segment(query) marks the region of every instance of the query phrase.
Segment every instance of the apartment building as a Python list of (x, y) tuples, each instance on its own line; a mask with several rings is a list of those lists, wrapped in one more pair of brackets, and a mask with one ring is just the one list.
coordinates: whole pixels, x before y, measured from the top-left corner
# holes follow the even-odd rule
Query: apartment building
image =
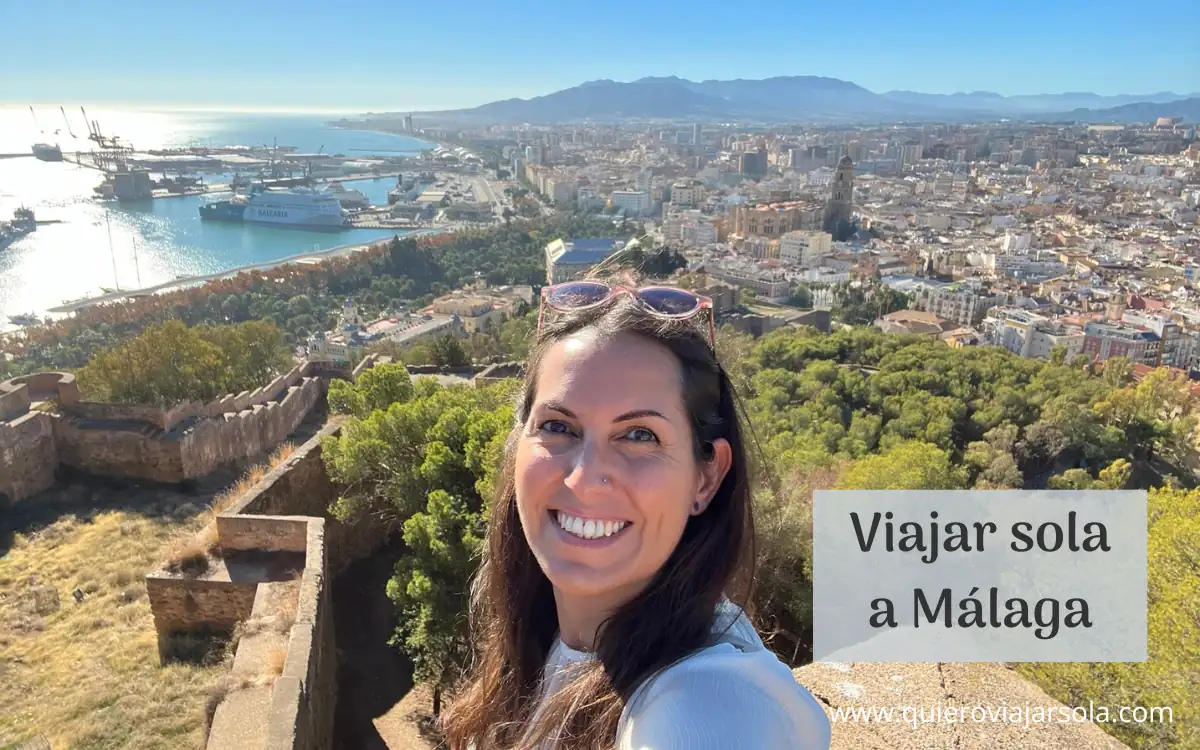
[(651, 197), (648, 192), (637, 190), (619, 190), (611, 192), (610, 201), (614, 207), (624, 210), (626, 214), (637, 216), (644, 216), (650, 212), (651, 204)]
[(1084, 329), (1056, 322), (1045, 316), (1018, 308), (1005, 307), (990, 309), (983, 323), (985, 338), (990, 344), (1002, 347), (1011, 352), (1025, 358), (1048, 359), (1056, 345), (1064, 348), (1066, 362), (1083, 352), (1085, 337)]
[(683, 207), (691, 207), (697, 205), (703, 198), (703, 188), (694, 181), (679, 181), (672, 184), (670, 191), (670, 199), (672, 204)]
[(1193, 354), (1193, 340), (1179, 323), (1172, 321), (1168, 316), (1143, 310), (1123, 310), (1120, 321), (1152, 331), (1161, 339), (1161, 365), (1183, 369), (1189, 369)]
[(1110, 322), (1090, 322), (1085, 327), (1085, 337), (1083, 353), (1096, 361), (1105, 361), (1111, 357), (1120, 356), (1127, 357), (1135, 363), (1143, 364), (1153, 367), (1159, 366), (1162, 352), (1162, 342), (1157, 333), (1125, 324)]
[(783, 302), (790, 296), (790, 283), (780, 274), (776, 273), (743, 269), (711, 268), (705, 271), (711, 278), (745, 289), (752, 289), (757, 296), (773, 301)]
[(779, 259), (793, 265), (811, 266), (822, 256), (832, 253), (832, 235), (822, 231), (794, 231), (783, 234), (779, 239)]
[(967, 326), (975, 325), (982, 321), (988, 309), (1000, 303), (1001, 297), (977, 293), (973, 290), (956, 285), (937, 287), (923, 285), (917, 290), (913, 305), (914, 309), (930, 312), (942, 318)]

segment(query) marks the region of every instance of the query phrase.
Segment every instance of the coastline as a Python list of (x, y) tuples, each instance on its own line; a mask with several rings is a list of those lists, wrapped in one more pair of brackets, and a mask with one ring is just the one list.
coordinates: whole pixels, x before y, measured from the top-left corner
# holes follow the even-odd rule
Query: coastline
[[(240, 266), (209, 274), (178, 279), (143, 288), (109, 293), (79, 300), (47, 309), (46, 313), (59, 315), (68, 314), (99, 304), (147, 295), (235, 276), (244, 272), (266, 270), (280, 266), (308, 261), (319, 263), (327, 259), (353, 254), (390, 240), (386, 238), (370, 242), (350, 244), (324, 250), (304, 252), (265, 262)], [(431, 228), (407, 231), (401, 238), (429, 236), (450, 232), (450, 228)]]

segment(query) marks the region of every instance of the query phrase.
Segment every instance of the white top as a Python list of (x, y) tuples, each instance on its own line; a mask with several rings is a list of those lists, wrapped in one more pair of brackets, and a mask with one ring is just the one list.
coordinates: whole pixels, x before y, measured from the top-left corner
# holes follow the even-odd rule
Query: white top
[[(619, 719), (616, 750), (829, 750), (832, 735), (828, 718), (814, 697), (796, 681), (790, 670), (764, 645), (742, 610), (726, 600), (719, 608), (713, 644), (668, 667), (638, 687)], [(556, 638), (547, 660), (544, 681), (548, 691), (558, 690), (565, 678), (564, 668), (596, 657), (571, 648)]]

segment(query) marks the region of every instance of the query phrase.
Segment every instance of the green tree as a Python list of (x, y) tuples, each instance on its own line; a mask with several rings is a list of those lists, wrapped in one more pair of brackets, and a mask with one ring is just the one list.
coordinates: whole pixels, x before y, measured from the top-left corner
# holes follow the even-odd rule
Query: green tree
[(906, 441), (897, 444), (883, 454), (869, 456), (854, 463), (836, 484), (839, 489), (958, 489), (966, 486), (965, 472), (952, 464), (949, 453), (932, 444), (916, 441)]
[(434, 364), (441, 367), (457, 367), (471, 364), (471, 360), (462, 343), (457, 337), (447, 334), (434, 339), (429, 345), (431, 356)]
[(86, 399), (116, 403), (170, 405), (189, 400), (212, 400), (222, 395), (262, 387), (293, 364), (282, 342), (280, 330), (269, 323), (254, 321), (231, 326), (212, 326), (188, 327), (179, 320), (148, 327), (139, 335), (117, 346), (98, 352), (89, 364), (76, 372), (82, 393)]
[(1102, 663), (1034, 663), (1017, 665), (1020, 672), (1040, 684), (1050, 695), (1070, 705), (1086, 705), (1090, 700), (1097, 705), (1170, 706), (1174, 720), (1104, 724), (1100, 726), (1134, 750), (1187, 749), (1200, 746), (1200, 724), (1190, 719), (1200, 714), (1200, 626), (1195, 618), (1200, 610), (1200, 490), (1151, 489), (1148, 498), (1148, 660), (1144, 662)]
[(326, 439), (322, 453), (331, 479), (347, 489), (331, 509), (335, 517), (346, 520), (367, 515), (403, 529), (406, 551), (386, 589), (401, 615), (394, 642), (414, 659), (417, 679), (431, 683), (439, 709), (441, 692), (455, 681), (472, 652), (466, 620), (468, 583), (478, 564), (479, 546), (484, 534), (486, 506), (491, 497), (505, 439), (513, 426), (512, 383), (497, 384), (486, 388), (446, 387), (428, 379), (412, 384), (399, 366), (381, 370), (378, 378), (338, 387), (338, 403), (349, 405), (351, 415), (339, 436)]
[(401, 363), (382, 363), (364, 370), (354, 382), (335, 378), (330, 382), (327, 398), (330, 409), (337, 413), (350, 414), (359, 418), (365, 418), (377, 410), (385, 410), (393, 404), (410, 401), (414, 392), (414, 387), (407, 369)]
[(793, 287), (789, 296), (786, 304), (799, 308), (806, 309), (811, 308), (813, 298), (810, 290), (808, 286), (802, 284)]

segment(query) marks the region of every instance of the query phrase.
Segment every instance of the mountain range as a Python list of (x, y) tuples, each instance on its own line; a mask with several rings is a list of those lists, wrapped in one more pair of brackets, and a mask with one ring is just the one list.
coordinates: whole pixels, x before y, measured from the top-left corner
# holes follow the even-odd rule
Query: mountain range
[(784, 76), (761, 79), (709, 80), (697, 82), (672, 76), (643, 78), (630, 82), (598, 80), (529, 99), (504, 99), (468, 109), (418, 113), (419, 119), (511, 123), (549, 123), (643, 119), (728, 119), (760, 121), (810, 121), (843, 122), (922, 120), (960, 120), (1010, 118), (1022, 119), (1139, 122), (1162, 116), (1179, 116), (1192, 123), (1200, 119), (1200, 94), (1161, 92), (1142, 95), (1104, 96), (1086, 92), (1009, 96), (983, 91), (949, 94), (930, 94), (907, 91), (874, 92), (848, 81), (818, 76)]

